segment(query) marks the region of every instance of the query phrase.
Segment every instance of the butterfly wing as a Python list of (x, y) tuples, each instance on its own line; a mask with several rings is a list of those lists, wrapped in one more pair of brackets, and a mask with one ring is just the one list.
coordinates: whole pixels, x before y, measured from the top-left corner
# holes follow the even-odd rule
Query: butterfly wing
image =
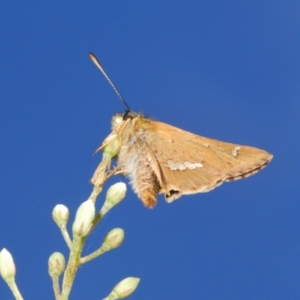
[(191, 194), (210, 191), (224, 182), (247, 177), (261, 170), (274, 157), (269, 153), (260, 149), (252, 147), (228, 143), (196, 135), (164, 123), (145, 119), (138, 125), (145, 130), (147, 143), (155, 156), (161, 169), (156, 174), (161, 188), (159, 193), (164, 193), (167, 201), (171, 202), (175, 199), (179, 198), (182, 194)]

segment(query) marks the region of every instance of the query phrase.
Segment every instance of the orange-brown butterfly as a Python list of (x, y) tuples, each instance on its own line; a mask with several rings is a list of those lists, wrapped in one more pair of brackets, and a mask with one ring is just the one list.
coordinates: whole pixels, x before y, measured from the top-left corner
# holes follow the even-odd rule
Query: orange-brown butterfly
[(133, 189), (146, 207), (153, 208), (157, 202), (156, 195), (163, 193), (167, 202), (171, 202), (183, 195), (209, 191), (220, 185), (225, 181), (231, 181), (247, 177), (263, 169), (271, 160), (273, 155), (263, 150), (257, 148), (224, 142), (196, 135), (173, 126), (146, 118), (141, 114), (137, 114), (131, 111), (129, 107), (108, 76), (95, 56), (90, 52), (90, 57), (106, 78), (127, 108), (125, 114), (117, 114), (112, 117), (112, 133), (104, 142), (100, 149), (113, 137), (118, 139), (120, 146), (116, 157), (118, 161), (117, 169), (120, 174), (129, 177)]

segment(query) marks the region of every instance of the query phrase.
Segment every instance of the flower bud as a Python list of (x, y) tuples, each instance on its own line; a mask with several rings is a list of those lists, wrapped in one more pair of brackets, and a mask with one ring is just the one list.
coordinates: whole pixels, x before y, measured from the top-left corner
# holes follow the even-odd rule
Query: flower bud
[(112, 292), (103, 300), (114, 299), (121, 299), (125, 298), (129, 296), (134, 292), (138, 285), (140, 280), (139, 278), (132, 277), (128, 277), (119, 282), (113, 289)]
[(69, 216), (69, 212), (68, 208), (65, 205), (59, 204), (55, 206), (52, 212), (52, 216), (55, 222), (59, 227), (66, 226), (66, 225), (68, 221)]
[(106, 194), (106, 198), (103, 206), (101, 209), (100, 213), (103, 215), (107, 213), (111, 208), (115, 206), (123, 200), (126, 194), (127, 188), (125, 183), (121, 182), (120, 182), (111, 186), (108, 190)]
[(102, 151), (103, 151), (103, 155), (107, 157), (114, 158), (119, 153), (121, 145), (121, 143), (118, 135), (114, 133), (112, 133), (104, 140), (103, 144), (106, 144)]
[(59, 276), (64, 272), (65, 268), (65, 259), (62, 253), (58, 252), (53, 252), (49, 258), (48, 263), (48, 271), (51, 277), (54, 276)]
[(0, 273), (2, 277), (5, 281), (8, 281), (15, 278), (16, 273), (16, 268), (13, 259), (12, 255), (4, 248), (3, 248), (0, 253)]
[(104, 239), (104, 243), (106, 243), (108, 247), (107, 251), (108, 250), (111, 250), (116, 248), (120, 246), (122, 243), (124, 239), (124, 230), (120, 228), (114, 228), (106, 235)]
[(95, 206), (93, 201), (91, 200), (87, 200), (81, 204), (76, 213), (75, 219), (72, 230), (73, 230), (73, 235), (83, 237), (87, 235), (91, 229), (92, 223), (95, 217)]

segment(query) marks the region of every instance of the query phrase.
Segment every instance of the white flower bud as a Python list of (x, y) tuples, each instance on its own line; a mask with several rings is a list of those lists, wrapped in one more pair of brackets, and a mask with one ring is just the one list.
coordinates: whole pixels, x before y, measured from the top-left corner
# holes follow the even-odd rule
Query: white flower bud
[(52, 212), (52, 216), (55, 222), (59, 227), (66, 226), (66, 225), (68, 221), (69, 216), (69, 212), (68, 208), (65, 205), (59, 204), (55, 206)]
[(95, 216), (95, 206), (93, 201), (91, 200), (87, 200), (81, 204), (76, 213), (75, 220), (73, 224), (72, 230), (74, 235), (82, 237), (86, 236), (89, 232), (91, 228), (93, 220), (94, 220)]
[(64, 272), (65, 268), (65, 259), (62, 253), (58, 252), (53, 252), (49, 258), (48, 263), (48, 271), (51, 277), (54, 276), (59, 276)]
[(16, 268), (13, 259), (12, 255), (4, 248), (3, 248), (0, 253), (0, 273), (2, 277), (5, 281), (8, 281), (15, 278), (16, 273)]
[(116, 299), (121, 299), (125, 298), (129, 296), (134, 292), (138, 285), (141, 279), (133, 277), (128, 277), (119, 282), (113, 289), (112, 292), (103, 300)]
[(107, 145), (102, 149), (104, 156), (108, 157), (113, 158), (119, 153), (121, 145), (120, 139), (118, 135), (114, 133), (112, 134), (111, 134), (104, 140), (103, 144), (105, 144)]
[(124, 230), (120, 228), (114, 228), (106, 235), (104, 239), (104, 243), (105, 243), (109, 246), (109, 250), (115, 249), (115, 248), (119, 247), (122, 243), (124, 239)]
[(110, 209), (120, 203), (124, 198), (126, 194), (127, 188), (125, 183), (121, 182), (120, 182), (111, 186), (108, 190), (106, 194), (106, 198), (103, 206), (101, 209), (100, 213), (103, 215), (107, 213)]

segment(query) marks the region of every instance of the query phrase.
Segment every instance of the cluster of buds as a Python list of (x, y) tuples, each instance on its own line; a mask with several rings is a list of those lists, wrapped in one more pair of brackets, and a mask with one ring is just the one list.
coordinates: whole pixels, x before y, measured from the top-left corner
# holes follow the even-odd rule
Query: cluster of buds
[[(59, 252), (54, 252), (50, 257), (48, 263), (48, 272), (52, 279), (55, 295), (59, 297), (64, 295), (65, 290), (70, 290), (77, 270), (79, 266), (93, 259), (106, 252), (114, 249), (120, 246), (124, 239), (124, 230), (120, 228), (114, 228), (106, 235), (101, 246), (95, 251), (84, 257), (80, 257), (86, 239), (91, 232), (104, 215), (124, 199), (126, 192), (126, 185), (123, 183), (116, 183), (108, 189), (103, 206), (98, 213), (96, 213), (95, 202), (95, 198), (93, 192), (90, 198), (82, 203), (77, 210), (75, 218), (72, 227), (73, 238), (71, 239), (67, 230), (67, 225), (69, 218), (69, 211), (67, 207), (61, 204), (56, 205), (52, 212), (53, 219), (60, 229), (65, 240), (71, 252), (67, 267), (65, 264), (65, 257)], [(123, 280), (113, 289), (111, 293), (106, 299), (121, 299), (130, 295), (137, 287), (139, 279), (130, 277)], [(64, 274), (62, 290), (60, 292), (59, 281), (59, 277)]]
[[(94, 252), (84, 257), (80, 257), (86, 239), (91, 232), (104, 215), (124, 199), (126, 192), (126, 185), (121, 182), (115, 184), (109, 188), (106, 194), (105, 201), (100, 211), (96, 214), (95, 201), (95, 193), (87, 200), (82, 203), (77, 210), (75, 218), (72, 227), (73, 238), (70, 237), (67, 228), (69, 217), (69, 210), (65, 205), (59, 204), (55, 206), (52, 212), (53, 219), (59, 228), (70, 250), (70, 255), (67, 266), (64, 255), (59, 252), (55, 252), (50, 255), (48, 262), (48, 273), (52, 279), (54, 292), (56, 299), (68, 299), (69, 294), (77, 271), (80, 266), (106, 252), (114, 249), (120, 246), (124, 239), (124, 230), (120, 228), (114, 228), (106, 235), (101, 246)], [(4, 248), (0, 253), (0, 274), (11, 290), (17, 300), (23, 299), (15, 282), (16, 268), (11, 254)], [(132, 294), (139, 284), (140, 278), (128, 277), (119, 282), (105, 299), (108, 300), (122, 299)], [(64, 274), (62, 288), (60, 288), (59, 277)], [(114, 148), (118, 147), (118, 140), (114, 139)], [(105, 149), (111, 157), (113, 149)]]

